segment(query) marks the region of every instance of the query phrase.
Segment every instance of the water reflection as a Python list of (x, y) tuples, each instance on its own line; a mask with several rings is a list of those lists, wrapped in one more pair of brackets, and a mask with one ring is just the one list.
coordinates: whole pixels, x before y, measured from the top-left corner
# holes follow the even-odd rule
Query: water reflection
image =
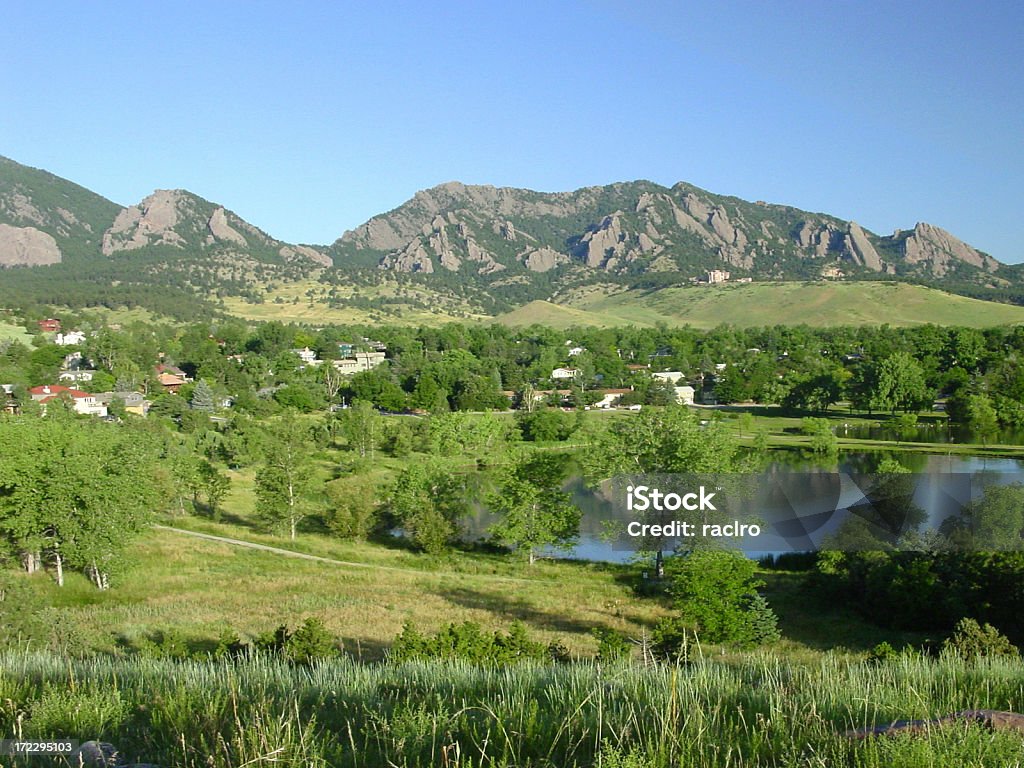
[[(790, 489), (786, 491), (786, 499), (775, 499), (781, 505), (783, 501), (802, 511), (800, 522), (804, 532), (794, 529), (787, 549), (792, 548), (797, 537), (806, 534), (808, 547), (829, 531), (817, 525), (814, 515), (826, 498), (833, 509), (837, 493), (841, 506), (856, 503), (857, 487), (836, 486), (836, 472), (852, 476), (869, 475), (877, 470), (878, 462), (887, 457), (898, 458), (901, 464), (913, 473), (935, 475), (984, 473), (997, 485), (1024, 481), (1024, 461), (1014, 459), (968, 456), (948, 456), (898, 452), (846, 452), (830, 459), (817, 459), (794, 452), (780, 452), (764, 467), (765, 493), (762, 503), (771, 506), (770, 480), (800, 470), (804, 486), (796, 492)], [(581, 534), (577, 544), (570, 552), (548, 553), (549, 555), (607, 562), (629, 562), (634, 553), (615, 549), (610, 533), (621, 528), (629, 521), (623, 507), (613, 503), (610, 487), (593, 489), (578, 472), (568, 479), (564, 487), (582, 511)], [(926, 484), (913, 500), (926, 511), (929, 525), (937, 525), (947, 513), (947, 489)], [(496, 517), (479, 504), (466, 526), (469, 538), (484, 538)], [(781, 551), (782, 547), (765, 537), (765, 549), (747, 552), (754, 557), (770, 552)], [(825, 527), (829, 522), (823, 519), (819, 523)]]

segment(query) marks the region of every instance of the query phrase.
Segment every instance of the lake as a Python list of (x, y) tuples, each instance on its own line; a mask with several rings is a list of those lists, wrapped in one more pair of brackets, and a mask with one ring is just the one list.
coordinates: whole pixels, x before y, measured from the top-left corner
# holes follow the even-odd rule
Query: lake
[[(608, 493), (588, 487), (582, 476), (575, 474), (568, 479), (564, 486), (583, 513), (579, 541), (569, 552), (546, 553), (555, 556), (607, 562), (628, 562), (634, 554), (615, 547), (607, 538), (609, 526), (621, 528), (634, 518), (623, 506), (613, 504)], [(800, 472), (808, 499), (816, 496), (815, 485), (819, 485), (823, 495), (834, 483), (837, 473), (859, 476), (871, 474), (884, 452), (844, 452), (836, 459), (824, 462), (793, 452), (781, 453), (765, 467), (760, 477), (767, 478)], [(1013, 459), (966, 456), (947, 456), (900, 452), (898, 456), (902, 464), (915, 473), (932, 477), (939, 481), (984, 473), (987, 478), (998, 484), (1024, 482), (1024, 461)], [(930, 523), (935, 526), (944, 518), (943, 491), (925, 487), (914, 495), (914, 501), (930, 515)], [(496, 517), (479, 504), (465, 526), (469, 538), (484, 538)], [(761, 548), (747, 548), (747, 555), (754, 557), (799, 548), (791, 537), (788, 541), (770, 537), (767, 532), (760, 538)], [(844, 499), (844, 505), (852, 502)]]

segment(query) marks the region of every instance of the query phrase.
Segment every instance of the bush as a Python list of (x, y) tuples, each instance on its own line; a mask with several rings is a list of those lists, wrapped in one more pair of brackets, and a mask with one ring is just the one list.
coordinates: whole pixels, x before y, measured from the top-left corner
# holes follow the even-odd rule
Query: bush
[(234, 630), (230, 628), (226, 628), (219, 634), (218, 643), (213, 653), (213, 657), (218, 659), (241, 656), (245, 651), (246, 647)]
[(1019, 656), (1019, 650), (998, 629), (987, 623), (980, 625), (975, 619), (965, 618), (958, 622), (953, 633), (944, 643), (944, 650), (966, 660), (975, 660), (982, 657)]
[(155, 631), (148, 637), (142, 639), (138, 646), (138, 650), (141, 655), (152, 658), (173, 659), (181, 660), (188, 659), (192, 655), (185, 637), (178, 631), (174, 629)]
[(679, 617), (664, 617), (657, 622), (652, 631), (651, 640), (652, 650), (658, 657), (674, 661), (679, 660), (684, 661), (688, 660), (690, 643), (692, 639), (690, 631)]
[(883, 641), (872, 648), (867, 658), (867, 662), (875, 664), (889, 662), (895, 660), (899, 655), (895, 648), (888, 642)]
[(520, 621), (513, 622), (507, 634), (497, 631), (493, 633), (484, 632), (477, 623), (466, 621), (459, 625), (452, 623), (432, 636), (425, 635), (417, 630), (413, 624), (407, 622), (390, 648), (389, 659), (399, 662), (432, 659), (460, 659), (482, 664), (506, 664), (525, 659), (545, 660), (552, 657), (547, 646), (529, 639), (524, 625)]
[(602, 662), (609, 663), (619, 661), (628, 657), (630, 653), (630, 644), (628, 638), (621, 633), (614, 630), (596, 629), (591, 632), (598, 641), (597, 659)]
[(567, 647), (562, 643), (556, 640), (550, 642), (547, 648), (547, 655), (553, 662), (560, 663), (567, 663), (571, 661), (571, 655)]
[(338, 656), (340, 650), (336, 639), (328, 632), (321, 619), (309, 616), (293, 633), (286, 625), (280, 625), (277, 629), (257, 635), (253, 645), (261, 651), (280, 655), (289, 660), (301, 664), (308, 664), (314, 661)]
[(294, 662), (301, 664), (308, 664), (318, 660), (330, 658), (337, 656), (339, 651), (335, 638), (328, 632), (321, 619), (314, 617), (309, 617), (303, 623), (288, 639), (285, 645), (285, 655)]

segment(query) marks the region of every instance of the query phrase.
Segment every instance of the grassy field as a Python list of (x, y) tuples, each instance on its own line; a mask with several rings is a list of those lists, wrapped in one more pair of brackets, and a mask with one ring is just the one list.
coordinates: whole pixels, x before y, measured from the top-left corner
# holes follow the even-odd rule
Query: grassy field
[[(1024, 307), (977, 300), (919, 286), (885, 282), (795, 282), (713, 286), (681, 286), (650, 290), (620, 290), (605, 286), (586, 286), (551, 301), (536, 300), (496, 317), (487, 316), (461, 299), (426, 287), (386, 283), (376, 286), (337, 286), (333, 302), (328, 295), (329, 287), (314, 280), (270, 285), (263, 304), (252, 304), (239, 297), (224, 298), (224, 310), (240, 318), (259, 321), (271, 320), (311, 324), (380, 322), (435, 325), (453, 321), (497, 322), (513, 327), (539, 324), (560, 329), (578, 325), (600, 327), (627, 326), (651, 327), (661, 323), (710, 328), (726, 323), (744, 327), (783, 324), (807, 324), (813, 326), (884, 324), (907, 326), (931, 323), (983, 327), (1024, 322)], [(380, 299), (406, 299), (398, 303), (383, 303)]]
[[(918, 286), (894, 283), (787, 282), (716, 286), (671, 287), (651, 291), (591, 292), (572, 300), (570, 309), (584, 311), (599, 318), (606, 325), (652, 325), (659, 321), (674, 325), (688, 324), (698, 328), (710, 328), (726, 323), (744, 327), (783, 324), (807, 324), (813, 326), (884, 324), (907, 326), (931, 323), (983, 327), (1024, 322), (1024, 307), (981, 301)], [(579, 315), (550, 312), (543, 322), (562, 327), (572, 324)]]
[(153, 530), (132, 546), (125, 559), (132, 564), (109, 592), (98, 592), (80, 574), (70, 574), (64, 588), (57, 588), (49, 575), (13, 577), (29, 584), (37, 599), (56, 609), (77, 643), (106, 653), (136, 646), (156, 632), (177, 629), (195, 650), (211, 650), (222, 631), (229, 625), (246, 639), (284, 624), (294, 627), (309, 615), (319, 617), (352, 654), (366, 660), (379, 659), (408, 620), (432, 631), (452, 621), (474, 621), (489, 629), (505, 629), (516, 619), (522, 620), (539, 640), (563, 642), (574, 654), (593, 654), (597, 642), (588, 634), (592, 628), (614, 629), (637, 636), (668, 609), (653, 601), (639, 601), (632, 594), (624, 567), (602, 564), (541, 561), (535, 568), (497, 555), (459, 554), (440, 560), (377, 544), (340, 541), (305, 533), (295, 542), (232, 525), (193, 519), (173, 522), (182, 527), (287, 548), (370, 567), (352, 567), (304, 560), (198, 539), (168, 530)]
[[(224, 302), (225, 311), (243, 319), (259, 321), (273, 320), (318, 325), (334, 323), (341, 324), (361, 324), (377, 322), (437, 325), (447, 322), (476, 320), (484, 318), (465, 302), (435, 291), (415, 286), (400, 286), (394, 283), (385, 283), (375, 286), (340, 286), (336, 288), (333, 302), (328, 296), (329, 286), (314, 280), (304, 280), (296, 282), (278, 283), (263, 288), (267, 291), (263, 304), (253, 304), (239, 297), (225, 297)], [(408, 301), (397, 303), (382, 303), (382, 299), (404, 298)], [(353, 299), (360, 299), (359, 303), (349, 304)]]
[[(540, 300), (536, 300), (496, 318), (499, 323), (512, 327), (523, 327), (535, 324), (556, 328), (566, 328), (572, 326), (612, 327), (629, 324), (620, 317)], [(646, 325), (646, 323), (634, 323), (638, 325)]]
[(33, 338), (32, 334), (28, 333), (24, 327), (1, 321), (0, 322), (0, 342), (9, 341), (17, 341), (27, 346), (31, 347)]
[[(287, 768), (482, 767), (720, 768), (846, 766), (861, 768), (1009, 768), (1022, 765), (1024, 748), (1019, 734), (992, 732), (964, 722), (929, 729), (921, 734), (854, 739), (846, 731), (905, 718), (927, 719), (971, 708), (1013, 709), (1024, 699), (1024, 665), (1018, 660), (970, 664), (950, 659), (935, 661), (912, 656), (877, 665), (829, 657), (798, 666), (765, 654), (730, 663), (703, 657), (684, 665), (521, 664), (501, 669), (440, 661), (367, 667), (338, 660), (304, 668), (262, 657), (233, 662), (175, 662), (144, 659), (76, 661), (41, 653), (8, 652), (0, 656), (0, 727), (3, 737), (101, 739), (117, 745), (125, 757), (170, 768), (236, 768), (273, 765)], [(17, 768), (31, 764), (16, 757), (9, 764)]]

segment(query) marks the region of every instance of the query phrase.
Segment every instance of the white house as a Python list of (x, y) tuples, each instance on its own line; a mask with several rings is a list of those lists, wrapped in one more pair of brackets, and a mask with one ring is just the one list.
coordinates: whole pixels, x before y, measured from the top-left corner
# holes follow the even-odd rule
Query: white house
[(78, 390), (59, 385), (44, 385), (29, 389), (32, 399), (44, 406), (48, 403), (58, 398), (68, 398), (71, 402), (75, 411), (82, 414), (104, 417), (108, 415), (108, 409), (103, 403), (99, 402), (94, 395)]
[(613, 407), (622, 396), (632, 391), (629, 389), (610, 389), (601, 391), (602, 399), (598, 401), (591, 407), (599, 409), (607, 409)]
[(730, 271), (720, 270), (709, 270), (706, 275), (707, 282), (710, 284), (716, 284), (728, 282), (731, 276)]
[(679, 371), (662, 371), (652, 373), (653, 378), (660, 381), (665, 381), (675, 386), (677, 382), (683, 378), (684, 374)]
[(560, 367), (554, 369), (551, 374), (550, 378), (554, 380), (564, 380), (575, 379), (580, 373), (579, 369), (573, 368)]
[(316, 364), (318, 361), (316, 356), (316, 352), (307, 347), (300, 349), (293, 349), (292, 352), (298, 356), (302, 361), (303, 363), (310, 364)]
[(695, 389), (691, 386), (685, 385), (674, 387), (677, 403), (685, 405), (693, 405), (695, 397)]
[(368, 371), (373, 369), (380, 365), (385, 361), (386, 353), (382, 351), (373, 351), (369, 352), (356, 352), (350, 357), (345, 358), (332, 361), (332, 366), (342, 374), (353, 374)]
[(79, 345), (85, 342), (86, 338), (86, 334), (83, 332), (75, 330), (67, 333), (57, 333), (53, 342), (58, 345), (65, 346)]
[(62, 382), (91, 382), (96, 371), (87, 369), (74, 369), (70, 370), (63, 370), (58, 373), (58, 380)]
[(587, 351), (585, 347), (579, 346), (573, 346), (567, 352), (568, 357), (574, 357), (582, 354)]

